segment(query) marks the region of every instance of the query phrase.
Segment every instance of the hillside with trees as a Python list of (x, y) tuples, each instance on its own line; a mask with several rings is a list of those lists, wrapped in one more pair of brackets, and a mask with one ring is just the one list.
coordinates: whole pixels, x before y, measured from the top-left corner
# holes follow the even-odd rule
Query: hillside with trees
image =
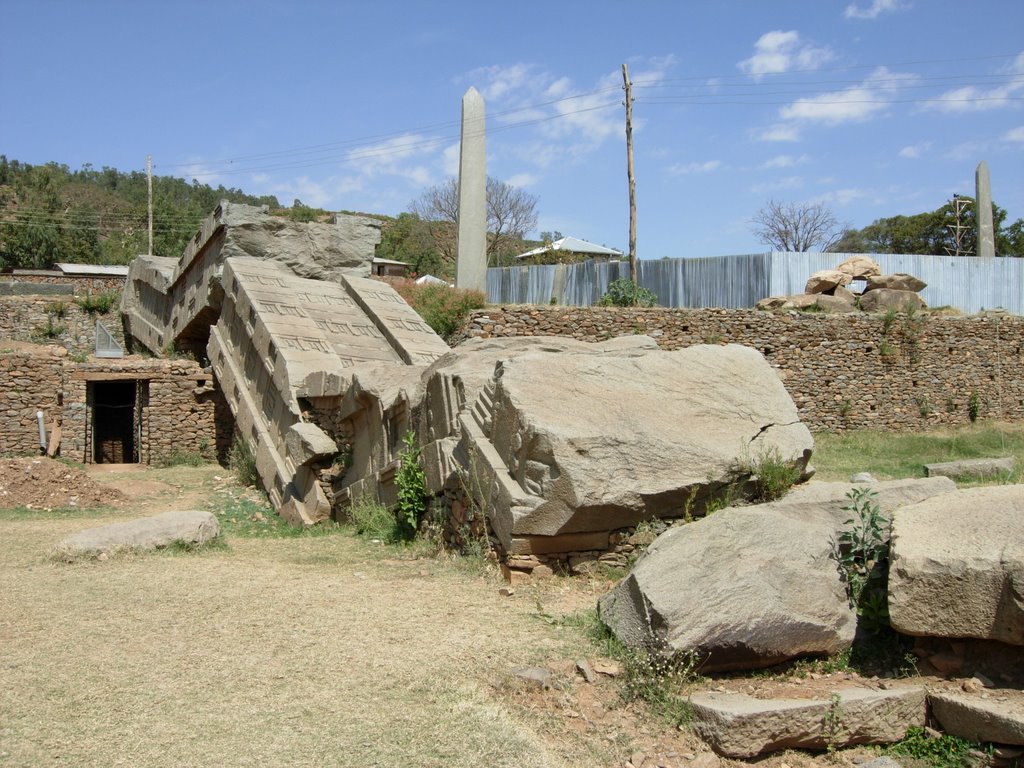
[[(143, 172), (123, 172), (107, 167), (97, 170), (88, 165), (74, 171), (61, 164), (29, 165), (0, 155), (0, 268), (46, 268), (56, 262), (124, 264), (147, 250), (147, 178)], [(154, 214), (154, 254), (178, 257), (203, 220), (222, 200), (281, 208), (274, 196), (255, 197), (233, 188), (211, 186), (168, 176), (153, 177)], [(295, 215), (316, 216), (320, 209), (311, 209), (296, 201)]]

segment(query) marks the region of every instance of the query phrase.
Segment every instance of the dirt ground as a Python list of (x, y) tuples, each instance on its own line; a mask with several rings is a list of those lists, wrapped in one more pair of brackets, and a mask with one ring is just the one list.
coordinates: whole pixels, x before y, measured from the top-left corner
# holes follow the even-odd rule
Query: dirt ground
[[(226, 546), (189, 553), (131, 555), (70, 565), (53, 561), (48, 554), (60, 538), (79, 529), (172, 509), (219, 508), (248, 498), (221, 466), (156, 469), (100, 465), (85, 473), (55, 461), (5, 464), (1, 482), (7, 492), (0, 514), (0, 765), (75, 765), (516, 766), (744, 766), (744, 762), (718, 761), (695, 736), (654, 719), (642, 705), (623, 703), (619, 679), (600, 673), (588, 684), (575, 669), (578, 658), (614, 672), (610, 659), (602, 659), (571, 618), (592, 607), (611, 583), (600, 579), (548, 579), (504, 595), (497, 571), (483, 564), (376, 546), (346, 532), (295, 538), (227, 537)], [(756, 761), (766, 768), (848, 765), (877, 756), (868, 750), (847, 750), (831, 757), (790, 751)], [(705, 681), (705, 686), (757, 690), (772, 686), (809, 693), (835, 685), (834, 678), (777, 683), (760, 678)], [(521, 667), (544, 667), (552, 671), (552, 687), (543, 689), (516, 676)], [(85, 510), (86, 497), (105, 507)]]

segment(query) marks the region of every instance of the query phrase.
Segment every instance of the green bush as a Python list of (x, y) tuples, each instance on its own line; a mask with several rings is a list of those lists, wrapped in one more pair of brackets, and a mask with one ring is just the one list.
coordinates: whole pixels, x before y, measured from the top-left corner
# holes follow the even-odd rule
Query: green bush
[(353, 502), (348, 513), (350, 521), (355, 528), (357, 534), (372, 539), (377, 539), (389, 544), (398, 542), (401, 538), (399, 530), (398, 520), (394, 514), (381, 504), (368, 496), (364, 495)]
[(427, 507), (427, 495), (425, 474), (419, 464), (420, 450), (416, 444), (415, 434), (409, 430), (402, 439), (406, 451), (401, 455), (401, 462), (395, 476), (395, 481), (398, 491), (398, 523), (402, 538), (408, 540), (414, 537)]
[(611, 281), (606, 292), (598, 302), (598, 306), (637, 307), (653, 307), (657, 305), (657, 297), (650, 290), (634, 284), (631, 280), (624, 278)]
[(120, 299), (120, 294), (114, 291), (89, 294), (83, 297), (79, 297), (75, 299), (75, 303), (84, 311), (90, 314), (107, 314)]
[(755, 500), (765, 502), (776, 500), (785, 495), (789, 490), (800, 478), (800, 470), (790, 461), (784, 459), (777, 448), (773, 446), (766, 450), (749, 463), (749, 470), (752, 476)]
[(392, 286), (438, 335), (447, 341), (451, 340), (460, 329), (471, 311), (484, 307), (486, 303), (486, 297), (483, 292), (476, 290), (457, 289), (444, 284), (428, 283), (417, 285), (413, 280), (391, 281)]
[(239, 482), (246, 486), (259, 487), (260, 480), (256, 465), (254, 453), (244, 439), (236, 435), (229, 450), (228, 459), (229, 468), (234, 471)]

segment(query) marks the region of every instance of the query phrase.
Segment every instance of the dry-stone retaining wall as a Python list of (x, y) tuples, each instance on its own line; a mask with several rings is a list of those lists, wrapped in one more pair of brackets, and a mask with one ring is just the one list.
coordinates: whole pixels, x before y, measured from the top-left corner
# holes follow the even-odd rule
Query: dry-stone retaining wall
[(808, 427), (816, 431), (870, 428), (903, 431), (968, 422), (972, 411), (977, 417), (1024, 421), (1024, 317), (992, 313), (977, 316), (852, 314), (846, 315), (725, 309), (560, 308), (519, 305), (490, 307), (473, 313), (463, 333), (466, 337), (567, 336), (586, 341), (599, 341), (629, 334), (649, 334), (666, 350), (704, 343), (737, 343), (759, 349), (778, 372)]
[(36, 413), (42, 409), (47, 426), (60, 411), (64, 363), (66, 352), (62, 347), (19, 345), (0, 340), (0, 454), (31, 454), (40, 452), (39, 437)]
[(28, 342), (58, 344), (66, 348), (73, 357), (90, 354), (95, 351), (95, 323), (98, 318), (124, 349), (124, 338), (122, 321), (115, 309), (105, 314), (90, 314), (78, 306), (73, 295), (36, 295), (32, 296), (5, 296), (0, 299), (0, 339), (5, 338)]
[(22, 269), (10, 280), (2, 281), (17, 284), (26, 284), (24, 283), (70, 286), (77, 296), (91, 292), (123, 291), (125, 278), (113, 276), (71, 276), (60, 272), (45, 270), (37, 270), (30, 272)]

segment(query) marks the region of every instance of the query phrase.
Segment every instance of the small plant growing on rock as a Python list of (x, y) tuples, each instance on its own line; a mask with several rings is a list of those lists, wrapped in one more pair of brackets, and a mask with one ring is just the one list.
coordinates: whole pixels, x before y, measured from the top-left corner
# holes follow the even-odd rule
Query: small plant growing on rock
[(754, 490), (754, 500), (764, 502), (771, 501), (781, 498), (800, 479), (800, 470), (790, 461), (784, 459), (778, 448), (773, 446), (764, 451), (748, 465)]
[(234, 471), (239, 482), (246, 486), (259, 487), (259, 476), (256, 466), (255, 456), (247, 443), (240, 436), (236, 435), (229, 450), (228, 461), (229, 468)]
[(831, 540), (832, 554), (845, 581), (850, 606), (855, 609), (865, 628), (875, 631), (889, 625), (886, 597), (888, 576), (889, 534), (890, 521), (881, 511), (874, 491), (866, 487), (859, 487), (851, 490), (847, 495), (850, 500), (842, 509), (851, 513), (851, 517), (845, 521), (843, 530)]

